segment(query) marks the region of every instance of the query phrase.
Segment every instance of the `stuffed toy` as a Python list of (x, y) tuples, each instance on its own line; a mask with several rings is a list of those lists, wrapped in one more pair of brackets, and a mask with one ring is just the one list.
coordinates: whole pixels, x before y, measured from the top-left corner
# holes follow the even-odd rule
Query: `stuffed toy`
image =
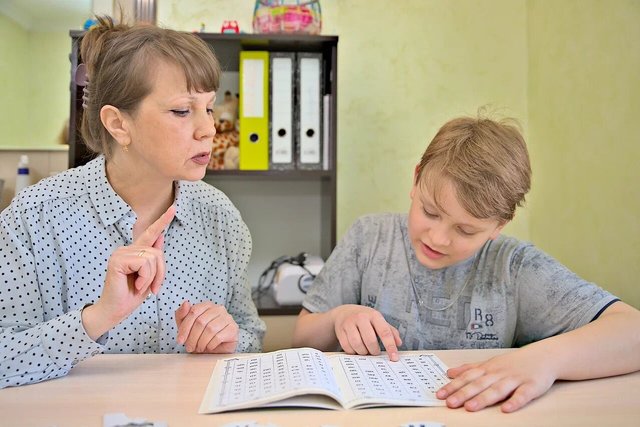
[(213, 140), (213, 147), (211, 159), (208, 168), (213, 170), (230, 169), (238, 169), (239, 160), (238, 97), (232, 96), (231, 92), (226, 90), (223, 101), (220, 105), (215, 106), (213, 114), (215, 123), (216, 133)]

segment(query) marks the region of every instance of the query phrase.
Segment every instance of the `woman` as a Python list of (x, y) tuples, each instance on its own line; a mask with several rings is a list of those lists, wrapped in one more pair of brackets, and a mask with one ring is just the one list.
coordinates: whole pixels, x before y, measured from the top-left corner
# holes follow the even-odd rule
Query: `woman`
[(193, 35), (150, 26), (115, 25), (110, 18), (98, 18), (98, 24), (83, 37), (81, 48), (82, 65), (78, 77), (86, 83), (82, 132), (87, 145), (99, 155), (84, 166), (61, 173), (21, 192), (0, 217), (0, 311), (0, 387), (30, 383), (65, 375), (78, 362), (97, 353), (172, 353), (176, 352), (221, 353), (260, 351), (264, 327), (252, 302), (246, 272), (251, 250), (251, 235), (237, 210), (222, 192), (200, 181), (205, 174), (215, 133), (212, 111), (220, 75), (219, 64), (206, 44)]

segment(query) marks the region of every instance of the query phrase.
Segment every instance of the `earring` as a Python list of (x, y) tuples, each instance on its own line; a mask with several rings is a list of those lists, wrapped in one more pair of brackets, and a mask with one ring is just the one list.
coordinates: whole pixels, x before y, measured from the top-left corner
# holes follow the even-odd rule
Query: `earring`
[(129, 151), (128, 146), (129, 145), (124, 145), (122, 148), (122, 150), (126, 153)]

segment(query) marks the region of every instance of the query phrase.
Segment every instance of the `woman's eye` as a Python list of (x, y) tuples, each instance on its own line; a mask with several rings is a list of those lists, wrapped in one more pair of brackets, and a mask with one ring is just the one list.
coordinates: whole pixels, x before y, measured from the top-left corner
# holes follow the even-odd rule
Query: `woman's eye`
[(207, 108), (207, 114), (211, 115), (212, 113), (213, 115), (213, 108)]
[(175, 109), (177, 110), (171, 110), (171, 112), (177, 116), (181, 117), (185, 117), (189, 112), (189, 110), (179, 110)]

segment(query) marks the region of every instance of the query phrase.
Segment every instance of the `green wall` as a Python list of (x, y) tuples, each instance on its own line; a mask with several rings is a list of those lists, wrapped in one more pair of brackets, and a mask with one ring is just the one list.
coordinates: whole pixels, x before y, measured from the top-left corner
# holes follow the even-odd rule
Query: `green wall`
[[(640, 287), (635, 283), (640, 274), (640, 206), (639, 129), (633, 124), (639, 115), (640, 2), (632, 0), (484, 0), (406, 0), (389, 7), (390, 2), (378, 0), (323, 0), (324, 34), (339, 34), (338, 229), (340, 237), (356, 217), (372, 211), (406, 211), (413, 166), (440, 125), (453, 116), (476, 113), (479, 106), (490, 105), (496, 115), (519, 118), (531, 152), (533, 165), (533, 189), (526, 206), (504, 232), (520, 238), (530, 240), (588, 280), (594, 281), (636, 307), (640, 307)], [(166, 0), (159, 4), (159, 22), (178, 29), (194, 30), (204, 21), (208, 30), (216, 31), (223, 19), (238, 19), (241, 29), (249, 31), (254, 1)]]
[[(518, 117), (526, 131), (527, 85), (526, 12), (524, 0), (454, 1), (403, 0), (400, 7), (390, 7), (387, 1), (338, 0), (322, 2), (323, 34), (339, 34), (338, 81), (338, 235), (342, 235), (359, 215), (377, 211), (404, 211), (408, 209), (413, 169), (437, 129), (448, 119), (460, 114), (475, 114), (480, 106), (490, 104), (497, 113)], [(237, 19), (241, 30), (250, 31), (254, 1), (240, 0), (233, 2), (203, 0), (195, 1), (164, 0), (158, 7), (158, 21), (168, 27), (191, 31), (205, 21), (208, 30), (217, 31), (224, 19)], [(528, 238), (528, 212), (523, 209), (507, 231), (522, 238)]]
[(25, 54), (28, 50), (28, 33), (22, 27), (12, 20), (0, 14), (0, 85), (2, 92), (0, 99), (0, 146), (14, 146), (24, 144), (27, 131), (27, 106), (26, 95), (28, 91), (26, 72), (28, 60)]
[[(58, 138), (63, 128), (68, 121), (70, 110), (69, 104), (70, 100), (69, 84), (70, 78), (70, 66), (69, 53), (71, 49), (71, 41), (68, 31), (50, 32), (31, 31), (29, 35), (29, 68), (26, 74), (29, 79), (28, 84), (29, 98), (34, 104), (34, 108), (29, 107), (29, 116), (28, 120), (29, 136), (28, 141), (34, 145), (53, 145), (58, 144)], [(56, 76), (53, 80), (50, 76)]]
[[(526, 128), (526, 68), (527, 64), (525, 3), (521, 1), (402, 1), (402, 7), (389, 7), (389, 2), (353, 1), (344, 0), (326, 4), (340, 10), (328, 20), (328, 33), (334, 32), (340, 35), (339, 50), (338, 214), (340, 235), (359, 216), (367, 212), (408, 210), (414, 167), (439, 127), (454, 116), (477, 113), (479, 107), (488, 104), (499, 113), (517, 117)], [(528, 239), (527, 210), (521, 210), (515, 223), (509, 226), (509, 233)]]
[(640, 185), (640, 128), (636, 123), (640, 116), (640, 2), (634, 0), (605, 2), (598, 0), (534, 0), (527, 2), (529, 59), (529, 129), (534, 167), (533, 195), (530, 207), (530, 233), (533, 241), (580, 275), (599, 284), (640, 309)]
[(10, 18), (0, 14), (0, 51), (2, 58), (0, 62), (0, 81), (3, 92), (0, 98), (0, 128), (2, 132), (0, 139), (0, 147), (36, 147), (49, 146), (58, 144), (58, 137), (69, 115), (69, 75), (70, 63), (68, 57), (70, 50), (70, 39), (67, 31), (28, 31)]
[[(603, 286), (633, 305), (640, 308), (640, 220), (640, 131), (635, 122), (640, 115), (640, 3), (636, 0), (405, 0), (398, 2), (375, 0), (323, 0), (324, 34), (339, 34), (338, 229), (340, 237), (356, 217), (372, 211), (406, 211), (413, 167), (439, 126), (454, 115), (475, 114), (479, 106), (490, 105), (498, 116), (513, 116), (520, 120), (531, 151), (534, 172), (533, 189), (526, 209), (522, 209), (505, 233), (524, 239), (529, 239), (582, 276)], [(0, 102), (0, 145), (35, 144), (55, 139), (68, 113), (68, 34), (26, 32), (0, 15), (0, 82), (5, 90)], [(158, 23), (189, 32), (204, 22), (208, 31), (218, 31), (224, 19), (237, 19), (242, 30), (250, 32), (254, 0), (163, 0), (158, 2)], [(16, 59), (16, 66), (6, 66), (5, 56)], [(29, 61), (18, 52), (34, 52)], [(29, 105), (24, 100), (24, 94), (29, 93)]]

